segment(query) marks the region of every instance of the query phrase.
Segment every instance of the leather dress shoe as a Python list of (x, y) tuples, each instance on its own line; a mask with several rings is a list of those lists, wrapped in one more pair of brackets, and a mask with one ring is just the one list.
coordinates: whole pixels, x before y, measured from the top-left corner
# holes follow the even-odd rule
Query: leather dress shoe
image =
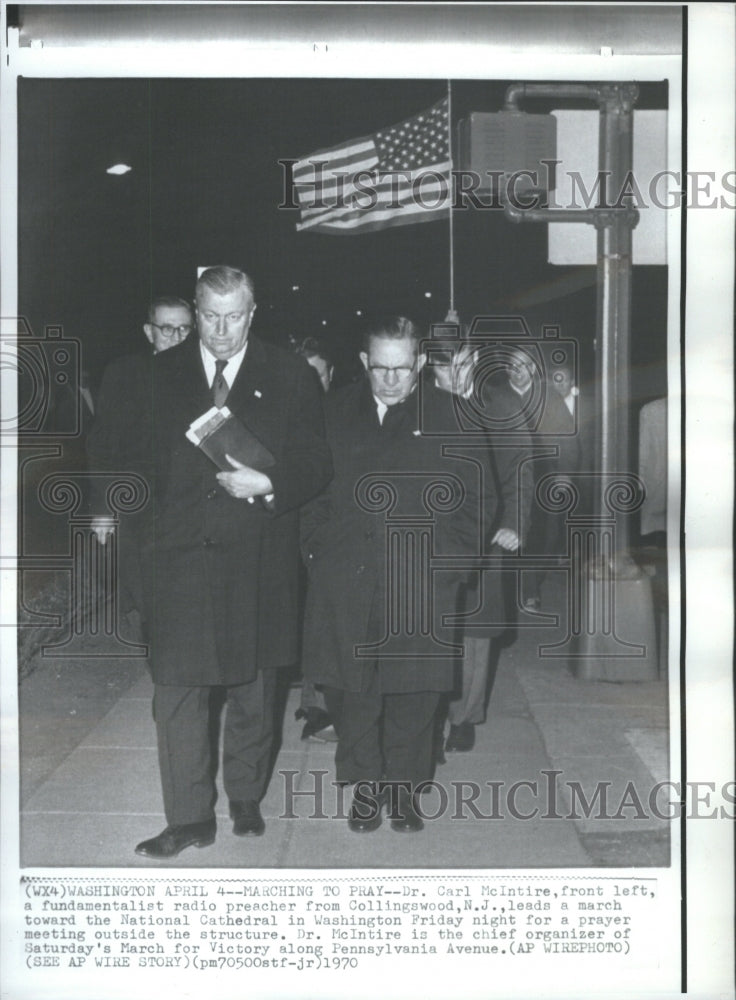
[(163, 859), (177, 856), (181, 851), (190, 846), (204, 847), (214, 843), (216, 832), (216, 820), (212, 820), (179, 826), (169, 826), (165, 829), (158, 836), (142, 842), (137, 845), (135, 849), (137, 854), (152, 858)]
[(348, 828), (354, 832), (370, 832), (376, 829), (381, 825), (382, 819), (381, 813), (385, 800), (385, 793), (378, 788), (378, 783), (372, 782), (360, 781), (356, 783), (353, 800), (348, 815)]
[(456, 726), (451, 724), (445, 747), (446, 752), (467, 752), (473, 749), (475, 742), (475, 727), (473, 723), (465, 722)]
[(399, 788), (397, 800), (390, 813), (392, 830), (399, 832), (420, 832), (424, 827), (424, 823), (416, 808), (415, 797), (407, 788)]
[(233, 833), (237, 836), (261, 836), (265, 830), (265, 823), (261, 814), (258, 802), (254, 800), (245, 800), (243, 801), (231, 801), (230, 806), (230, 816), (234, 820)]
[(300, 708), (295, 715), (296, 719), (304, 718), (306, 721), (301, 734), (301, 740), (311, 739), (320, 742), (334, 742), (338, 739), (329, 715), (325, 710), (312, 706), (305, 710)]

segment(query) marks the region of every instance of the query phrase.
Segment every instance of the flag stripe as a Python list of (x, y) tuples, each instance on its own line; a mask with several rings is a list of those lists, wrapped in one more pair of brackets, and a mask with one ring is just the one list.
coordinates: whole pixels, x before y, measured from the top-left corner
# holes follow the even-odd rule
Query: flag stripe
[[(306, 222), (298, 224), (298, 230), (302, 231), (308, 228), (327, 225), (343, 228), (347, 226), (354, 227), (361, 224), (361, 220), (367, 222), (384, 222), (396, 214), (397, 209), (393, 206), (382, 209), (376, 206), (368, 211), (362, 208), (342, 208), (336, 209), (331, 213), (320, 215)], [(425, 215), (444, 216), (445, 218), (452, 202), (449, 192), (437, 206), (429, 207), (419, 203), (413, 204), (409, 202), (402, 205), (402, 215), (407, 218), (411, 216), (416, 217)]]
[[(434, 163), (428, 163), (420, 168), (412, 170), (401, 169), (383, 170), (375, 164), (366, 163), (361, 169), (351, 171), (324, 173), (322, 179), (321, 189), (330, 189), (334, 192), (351, 190), (357, 187), (356, 178), (360, 175), (361, 184), (367, 183), (370, 174), (374, 186), (381, 184), (389, 185), (398, 183), (411, 185), (416, 177), (426, 174), (439, 173), (448, 174), (451, 166), (449, 161)], [(294, 184), (298, 191), (314, 191), (314, 182), (298, 182)]]
[(441, 194), (449, 197), (450, 188), (444, 176), (438, 177), (436, 173), (417, 175), (409, 182), (399, 185), (393, 185), (387, 182), (369, 186), (358, 192), (353, 200), (343, 199), (304, 209), (302, 214), (306, 217), (322, 214), (330, 214), (343, 209), (359, 208), (365, 211), (378, 204), (393, 205), (397, 208), (417, 202), (431, 208), (436, 197)]
[(348, 164), (362, 158), (371, 153), (375, 154), (376, 149), (374, 140), (370, 137), (365, 139), (356, 141), (331, 149), (322, 150), (311, 154), (307, 157), (294, 163), (292, 168), (295, 179), (301, 172), (309, 172), (314, 162), (339, 162)]
[(371, 182), (366, 179), (360, 187), (346, 183), (338, 198), (336, 190), (330, 193), (322, 192), (320, 203), (315, 203), (313, 191), (303, 192), (304, 200), (297, 194), (302, 212), (302, 221), (324, 214), (333, 214), (336, 209), (358, 207), (365, 211), (373, 211), (370, 206), (380, 204), (393, 205), (397, 210), (417, 199), (431, 209), (436, 195), (448, 192), (450, 163), (446, 162), (416, 171), (393, 175), (380, 175)]
[(292, 174), (296, 198), (301, 214), (297, 229), (328, 233), (366, 231), (444, 217), (451, 207), (448, 124), (448, 101), (444, 100), (411, 118), (367, 136), (316, 152), (294, 163)]
[(401, 200), (397, 206), (395, 199), (383, 201), (383, 207), (379, 201), (371, 207), (362, 206), (339, 206), (327, 212), (318, 213), (304, 219), (298, 226), (299, 232), (313, 226), (347, 217), (373, 222), (379, 219), (386, 221), (399, 212), (402, 216), (427, 214), (440, 211), (446, 215), (452, 204), (452, 197), (448, 191), (443, 190), (437, 193), (439, 197), (420, 202), (416, 202), (412, 199)]
[(326, 179), (320, 186), (312, 184), (295, 186), (297, 200), (302, 208), (311, 208), (317, 203), (327, 206), (331, 206), (339, 200), (344, 201), (353, 194), (360, 191), (362, 187), (376, 182), (371, 183), (371, 174), (375, 174), (375, 165), (371, 167), (367, 166), (361, 170)]
[(317, 222), (312, 226), (297, 224), (297, 231), (301, 232), (306, 230), (310, 233), (334, 235), (349, 235), (357, 231), (365, 232), (378, 231), (387, 228), (426, 222), (447, 221), (447, 208), (435, 211), (421, 211), (417, 213), (403, 213), (399, 216), (394, 212), (390, 213), (389, 217), (379, 217), (374, 220), (374, 212), (368, 213), (362, 212), (353, 219), (345, 219), (333, 221)]

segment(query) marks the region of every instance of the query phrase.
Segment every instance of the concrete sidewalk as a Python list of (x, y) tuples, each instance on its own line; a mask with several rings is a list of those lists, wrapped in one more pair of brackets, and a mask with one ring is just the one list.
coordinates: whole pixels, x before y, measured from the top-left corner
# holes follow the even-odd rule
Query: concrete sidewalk
[[(574, 679), (564, 661), (539, 659), (538, 644), (561, 638), (562, 622), (547, 627), (520, 628), (516, 640), (501, 652), (485, 724), (478, 727), (475, 750), (450, 756), (434, 777), (439, 786), (422, 796), (422, 809), (429, 818), (422, 833), (402, 835), (391, 830), (386, 820), (378, 831), (363, 835), (349, 832), (344, 816), (349, 805), (349, 790), (341, 806), (334, 784), (334, 744), (300, 740), (302, 724), (294, 720), (300, 689), (291, 687), (286, 703), (281, 744), (263, 808), (267, 829), (263, 838), (235, 838), (227, 812), (227, 800), (220, 787), (217, 806), (218, 834), (215, 845), (202, 849), (190, 848), (170, 862), (152, 862), (134, 854), (134, 845), (164, 828), (151, 705), (152, 685), (142, 665), (139, 679), (26, 800), (21, 813), (21, 863), (26, 867), (308, 868), (517, 868), (668, 864), (668, 826), (661, 820), (634, 818), (632, 809), (620, 810), (617, 819), (586, 818), (578, 800), (577, 819), (571, 819), (570, 785), (577, 782), (589, 801), (598, 782), (608, 782), (608, 811), (615, 812), (629, 782), (646, 804), (653, 782), (667, 778), (667, 685), (663, 682), (612, 684)], [(460, 782), (476, 782), (483, 791), (475, 804), (483, 819), (458, 799)], [(546, 771), (560, 770), (557, 802), (550, 807)], [(536, 782), (538, 794), (521, 785), (512, 801), (508, 792), (515, 782)], [(547, 587), (545, 610), (554, 611), (555, 581)], [(496, 806), (487, 782), (500, 783)], [(528, 626), (548, 622), (550, 618), (526, 619)], [(528, 819), (518, 817), (536, 809), (539, 814)]]

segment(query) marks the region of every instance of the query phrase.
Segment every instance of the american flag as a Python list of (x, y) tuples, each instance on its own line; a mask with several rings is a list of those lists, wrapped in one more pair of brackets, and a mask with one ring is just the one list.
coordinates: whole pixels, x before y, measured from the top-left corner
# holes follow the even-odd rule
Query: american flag
[(315, 153), (293, 164), (293, 183), (301, 213), (297, 230), (336, 234), (371, 231), (389, 227), (447, 218), (451, 204), (448, 103), (446, 99), (411, 118), (370, 135)]

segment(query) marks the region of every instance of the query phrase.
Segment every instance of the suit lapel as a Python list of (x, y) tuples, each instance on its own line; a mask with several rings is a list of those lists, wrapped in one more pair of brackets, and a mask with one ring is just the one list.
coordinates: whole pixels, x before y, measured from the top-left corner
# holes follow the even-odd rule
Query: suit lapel
[(372, 393), (367, 377), (362, 376), (362, 385), (358, 396), (357, 415), (357, 423), (361, 426), (367, 425), (374, 431), (379, 431), (381, 426), (378, 416), (377, 405)]
[[(199, 416), (213, 405), (212, 391), (204, 369), (198, 337), (190, 337), (176, 356), (171, 358), (172, 363), (171, 378), (178, 398), (188, 401), (188, 405), (194, 408)], [(263, 398), (264, 392), (259, 389), (259, 385), (268, 372), (263, 346), (253, 337), (249, 342), (245, 356), (228, 394), (226, 404), (232, 411), (234, 407), (242, 412), (253, 407), (248, 405), (251, 401)]]
[(255, 338), (251, 336), (243, 361), (227, 398), (226, 405), (240, 420), (268, 446), (273, 447), (278, 437), (278, 428), (283, 418), (283, 398), (276, 383), (279, 373), (269, 361), (268, 354), (263, 344)]
[(270, 382), (270, 374), (266, 360), (263, 346), (255, 337), (250, 337), (243, 361), (231, 387), (228, 399), (232, 396), (238, 405), (246, 405), (252, 399), (260, 400), (264, 399), (264, 391), (261, 384), (265, 380)]

